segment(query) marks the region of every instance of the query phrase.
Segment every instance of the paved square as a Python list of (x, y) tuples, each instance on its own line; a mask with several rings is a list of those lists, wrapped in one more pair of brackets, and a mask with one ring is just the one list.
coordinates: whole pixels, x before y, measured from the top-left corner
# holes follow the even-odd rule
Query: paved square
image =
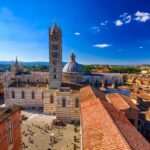
[(64, 127), (52, 127), (51, 122), (52, 124), (52, 120), (56, 118), (55, 116), (51, 116), (42, 114), (40, 114), (33, 112), (28, 112), (24, 111), (21, 113), (29, 118), (27, 120), (22, 122), (22, 134), (23, 136), (22, 141), (23, 145), (22, 143), (23, 150), (49, 150), (47, 149), (54, 150), (80, 150), (80, 126), (76, 126), (72, 124), (68, 124)]

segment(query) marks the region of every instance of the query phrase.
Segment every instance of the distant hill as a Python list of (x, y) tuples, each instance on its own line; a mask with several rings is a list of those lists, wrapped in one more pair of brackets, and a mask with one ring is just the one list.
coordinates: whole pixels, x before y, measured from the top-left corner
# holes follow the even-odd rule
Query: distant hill
[[(42, 65), (49, 66), (49, 62), (23, 62), (21, 63), (25, 66), (31, 66)], [(12, 63), (12, 61), (0, 61), (0, 65), (11, 65)], [(63, 67), (66, 63), (67, 62), (62, 62)]]

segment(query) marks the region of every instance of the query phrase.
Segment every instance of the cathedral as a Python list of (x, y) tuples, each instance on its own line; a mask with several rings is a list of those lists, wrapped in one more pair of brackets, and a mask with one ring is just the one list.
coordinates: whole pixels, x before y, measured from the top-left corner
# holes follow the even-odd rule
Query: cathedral
[(4, 78), (4, 89), (5, 103), (7, 107), (11, 107), (13, 105), (18, 105), (30, 109), (41, 109), (45, 114), (54, 115), (59, 119), (69, 122), (76, 122), (80, 121), (80, 94), (79, 92), (81, 87), (88, 84), (98, 87), (102, 87), (106, 85), (111, 85), (116, 84), (118, 85), (122, 83), (122, 76), (119, 74), (104, 73), (102, 74), (89, 74), (83, 73), (83, 69), (81, 65), (76, 62), (76, 57), (73, 52), (70, 57), (70, 62), (68, 63), (62, 68), (62, 30), (54, 23), (53, 27), (49, 29), (49, 65), (50, 67), (49, 72), (28, 72), (24, 71), (22, 64), (18, 62), (17, 57), (15, 62), (12, 66), (11, 72), (6, 72)]

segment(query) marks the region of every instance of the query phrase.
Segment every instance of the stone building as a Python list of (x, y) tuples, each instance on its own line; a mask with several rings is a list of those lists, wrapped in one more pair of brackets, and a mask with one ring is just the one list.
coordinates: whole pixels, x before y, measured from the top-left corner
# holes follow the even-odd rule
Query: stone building
[(19, 107), (15, 106), (10, 109), (4, 108), (0, 108), (0, 149), (3, 150), (20, 150), (21, 148), (22, 141), (21, 138), (21, 112)]
[(16, 60), (15, 63), (12, 63), (11, 70), (13, 73), (22, 72), (23, 71), (23, 67), (22, 63), (19, 63), (17, 58), (16, 56)]
[[(25, 108), (34, 109), (42, 109), (45, 114), (56, 115), (57, 118), (62, 119), (65, 121), (74, 122), (74, 121), (78, 122), (80, 120), (79, 97), (79, 92), (81, 85), (73, 83), (66, 83), (62, 82), (62, 33), (60, 28), (55, 23), (52, 29), (49, 29), (49, 45), (50, 67), (50, 72), (31, 72), (17, 71), (10, 73), (7, 72), (4, 79), (5, 83), (5, 103), (7, 107), (11, 107), (15, 104), (21, 106)], [(17, 64), (19, 63), (14, 63)]]
[(56, 89), (60, 87), (61, 87), (62, 75), (62, 32), (60, 28), (58, 27), (57, 26), (55, 22), (54, 25), (52, 29), (53, 30), (49, 29), (49, 43), (50, 57), (49, 55), (50, 59), (50, 73), (49, 88), (53, 88)]
[(70, 62), (65, 65), (62, 71), (63, 72), (62, 74), (62, 78), (64, 82), (70, 82), (79, 83), (83, 83), (83, 70), (81, 65), (76, 62), (76, 57), (74, 53), (72, 53), (70, 57)]
[(11, 107), (15, 104), (27, 108), (32, 109), (30, 108), (41, 109), (46, 114), (56, 115), (60, 119), (67, 121), (80, 121), (80, 114), (79, 103), (80, 97), (79, 90), (83, 85), (88, 84), (95, 86), (100, 87), (101, 84), (106, 85), (114, 83), (121, 84), (122, 80), (122, 76), (119, 74), (84, 74), (82, 66), (76, 62), (76, 58), (73, 52), (70, 57), (70, 62), (65, 65), (62, 70), (62, 32), (60, 28), (54, 22), (54, 26), (50, 29), (49, 27), (49, 62), (50, 68), (49, 72), (25, 72), (21, 64), (19, 64), (17, 58), (15, 64), (12, 65), (12, 72), (6, 72), (4, 76), (4, 91), (5, 103), (7, 107)]
[(122, 76), (121, 74), (117, 73), (84, 73), (83, 70), (82, 65), (78, 64), (76, 61), (76, 57), (74, 53), (72, 53), (70, 57), (70, 62), (65, 65), (62, 71), (62, 80), (65, 82), (72, 82), (86, 85), (89, 84), (96, 87), (104, 87), (111, 86), (116, 87), (122, 84), (123, 83)]

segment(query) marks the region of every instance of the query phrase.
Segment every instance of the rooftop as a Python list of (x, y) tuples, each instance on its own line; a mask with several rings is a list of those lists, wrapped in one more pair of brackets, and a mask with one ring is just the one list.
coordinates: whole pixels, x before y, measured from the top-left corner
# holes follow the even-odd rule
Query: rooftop
[(112, 94), (107, 94), (106, 97), (108, 101), (108, 102), (113, 104), (117, 110), (125, 110), (131, 107), (137, 110), (138, 110), (138, 109), (135, 104), (132, 103), (132, 101), (130, 101), (130, 99), (126, 96), (116, 93)]
[(150, 149), (150, 145), (144, 138), (128, 120), (123, 114), (116, 109), (113, 105), (108, 103), (106, 99), (104, 94), (100, 91), (89, 86), (85, 87), (80, 90), (80, 101), (82, 124), (83, 149), (90, 150), (94, 148), (94, 150), (102, 150), (107, 149), (112, 150), (116, 149), (135, 150), (148, 150)]
[(148, 101), (150, 101), (150, 94), (144, 93), (140, 93), (139, 95), (138, 93), (138, 97)]

